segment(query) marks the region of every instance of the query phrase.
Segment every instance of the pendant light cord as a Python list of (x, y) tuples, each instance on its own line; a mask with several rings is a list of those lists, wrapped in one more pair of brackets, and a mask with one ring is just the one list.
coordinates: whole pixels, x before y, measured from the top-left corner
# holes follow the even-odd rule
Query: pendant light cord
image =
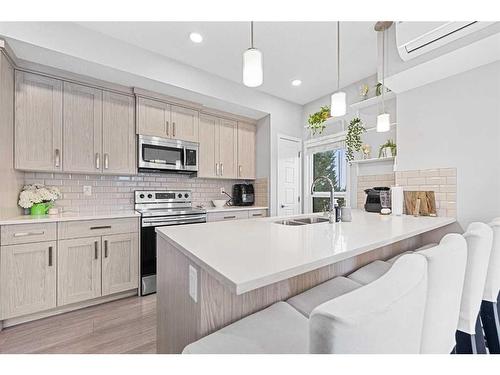
[(385, 28), (382, 32), (382, 53), (383, 57), (382, 62), (382, 101), (383, 113), (385, 113), (385, 33)]
[(337, 21), (337, 91), (339, 91), (340, 87), (339, 76), (340, 78), (340, 21)]
[(254, 49), (254, 25), (252, 20), (251, 23), (251, 49)]

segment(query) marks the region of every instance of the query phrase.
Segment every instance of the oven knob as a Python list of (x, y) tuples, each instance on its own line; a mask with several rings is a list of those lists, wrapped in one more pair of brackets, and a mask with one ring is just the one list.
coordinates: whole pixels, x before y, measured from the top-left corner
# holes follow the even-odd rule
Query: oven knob
[(184, 196), (186, 199), (190, 196), (189, 195), (188, 193), (185, 193)]
[(147, 197), (151, 199), (153, 197), (152, 194), (148, 194), (148, 196)]
[(182, 194), (179, 193), (178, 196), (178, 198), (182, 198)]
[(145, 197), (144, 194), (140, 194), (139, 196), (141, 199)]

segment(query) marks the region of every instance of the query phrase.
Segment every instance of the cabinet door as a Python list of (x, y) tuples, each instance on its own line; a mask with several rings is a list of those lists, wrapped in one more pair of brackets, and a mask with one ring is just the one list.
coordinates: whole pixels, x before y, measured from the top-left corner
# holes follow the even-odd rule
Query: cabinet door
[(225, 178), (237, 178), (237, 123), (231, 120), (221, 119), (219, 129), (219, 150), (220, 172), (220, 177)]
[(199, 135), (199, 167), (198, 176), (211, 178), (218, 177), (219, 166), (218, 138), (217, 136), (219, 127), (219, 121), (216, 117), (200, 114)]
[(103, 296), (128, 290), (138, 288), (138, 266), (139, 262), (138, 249), (138, 235), (135, 233), (129, 233), (127, 234), (122, 234), (106, 236), (102, 237), (103, 244), (102, 265), (102, 294)]
[(137, 134), (162, 137), (167, 138), (171, 136), (170, 125), (170, 105), (160, 101), (138, 97), (137, 102), (138, 119), (137, 128)]
[(191, 109), (176, 106), (172, 106), (171, 109), (172, 133), (172, 138), (188, 141), (194, 142), (198, 142), (199, 138), (199, 112)]
[(58, 289), (57, 294), (57, 305), (60, 306), (86, 300), (92, 299), (101, 296), (101, 237), (90, 237), (88, 238), (83, 238), (59, 241), (58, 245), (57, 280)]
[(64, 172), (93, 173), (102, 172), (102, 157), (101, 153), (102, 143), (102, 91), (97, 89), (81, 85), (64, 82), (64, 116), (63, 120), (64, 126), (64, 135), (63, 140), (65, 157), (64, 162)]
[(238, 178), (249, 179), (255, 179), (255, 143), (256, 129), (254, 125), (240, 122), (238, 122)]
[(103, 156), (103, 173), (128, 174), (134, 174), (136, 170), (136, 137), (134, 125), (134, 99), (130, 96), (103, 91), (103, 127), (102, 134)]
[(4, 246), (0, 247), (0, 319), (5, 319), (37, 312), (56, 307), (56, 241)]
[(62, 171), (62, 130), (63, 118), (62, 81), (34, 74), (17, 71), (15, 78), (15, 165), (16, 169), (39, 171)]

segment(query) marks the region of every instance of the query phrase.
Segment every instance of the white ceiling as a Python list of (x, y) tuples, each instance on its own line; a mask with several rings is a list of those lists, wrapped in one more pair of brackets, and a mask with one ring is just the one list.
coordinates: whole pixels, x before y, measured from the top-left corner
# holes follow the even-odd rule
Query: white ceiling
[[(300, 104), (304, 104), (334, 91), (336, 87), (336, 22), (256, 22), (254, 26), (254, 45), (264, 53), (264, 84), (258, 90)], [(238, 83), (242, 83), (242, 52), (249, 47), (250, 39), (250, 24), (246, 22), (81, 22), (82, 26), (195, 67)], [(341, 22), (341, 64), (340, 81), (342, 87), (376, 73), (376, 34), (373, 28), (374, 22)], [(205, 38), (201, 44), (194, 44), (189, 39), (189, 34), (194, 31), (199, 32)], [(293, 79), (302, 79), (302, 85), (296, 88), (290, 84)]]

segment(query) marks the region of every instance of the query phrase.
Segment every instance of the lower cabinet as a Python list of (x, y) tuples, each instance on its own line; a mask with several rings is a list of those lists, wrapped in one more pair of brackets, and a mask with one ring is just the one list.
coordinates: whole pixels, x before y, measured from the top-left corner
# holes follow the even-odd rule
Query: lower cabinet
[(59, 241), (58, 252), (58, 274), (57, 278), (58, 292), (58, 306), (69, 304), (99, 297), (101, 296), (101, 237), (91, 237)]
[(224, 221), (236, 220), (253, 218), (266, 217), (267, 215), (267, 209), (253, 209), (251, 210), (232, 210), (212, 212), (207, 212), (207, 222)]
[(0, 257), (0, 319), (6, 319), (49, 309), (56, 307), (56, 241), (1, 246)]

